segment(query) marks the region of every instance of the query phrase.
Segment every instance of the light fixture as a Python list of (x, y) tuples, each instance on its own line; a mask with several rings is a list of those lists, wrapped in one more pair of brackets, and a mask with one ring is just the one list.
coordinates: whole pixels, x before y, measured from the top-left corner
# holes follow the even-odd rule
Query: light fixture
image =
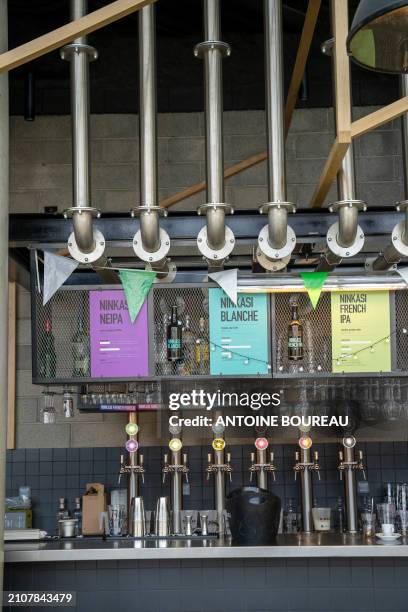
[(130, 422), (128, 424), (127, 422), (125, 429), (126, 433), (130, 436), (133, 436), (137, 434), (139, 430), (138, 426), (136, 423)]
[(269, 444), (267, 439), (264, 437), (260, 437), (255, 440), (255, 446), (258, 450), (263, 451), (261, 450), (266, 450)]
[(178, 438), (172, 438), (169, 442), (169, 447), (172, 452), (176, 452), (180, 451), (183, 445), (182, 446), (182, 441)]
[(133, 453), (137, 451), (138, 447), (138, 443), (137, 441), (133, 439), (129, 439), (126, 443), (125, 445), (126, 449), (129, 453)]
[(312, 440), (310, 436), (302, 436), (301, 438), (300, 436), (298, 443), (300, 448), (304, 450), (307, 450), (311, 448), (312, 444)]
[(212, 443), (212, 446), (214, 450), (218, 451), (222, 451), (225, 447), (225, 440), (222, 438), (215, 438)]
[(404, 73), (408, 71), (408, 0), (361, 0), (356, 11), (347, 40), (347, 49), (353, 60), (361, 66), (365, 68), (380, 72), (393, 73)]

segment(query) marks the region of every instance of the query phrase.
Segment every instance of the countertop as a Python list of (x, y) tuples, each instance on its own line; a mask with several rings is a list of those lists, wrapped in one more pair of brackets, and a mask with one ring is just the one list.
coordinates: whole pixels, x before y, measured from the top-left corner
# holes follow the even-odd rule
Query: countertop
[(211, 559), (230, 558), (277, 558), (358, 557), (362, 558), (383, 557), (408, 557), (408, 539), (401, 539), (391, 544), (385, 544), (376, 539), (364, 539), (359, 535), (354, 536), (331, 533), (316, 534), (277, 535), (276, 542), (270, 545), (250, 546), (243, 546), (232, 544), (230, 539), (226, 538), (205, 540), (196, 538), (179, 540), (150, 538), (142, 540), (126, 539), (105, 541), (96, 538), (68, 540), (52, 540), (40, 542), (9, 542), (5, 544), (5, 563), (72, 561), (96, 560), (95, 561), (111, 560)]

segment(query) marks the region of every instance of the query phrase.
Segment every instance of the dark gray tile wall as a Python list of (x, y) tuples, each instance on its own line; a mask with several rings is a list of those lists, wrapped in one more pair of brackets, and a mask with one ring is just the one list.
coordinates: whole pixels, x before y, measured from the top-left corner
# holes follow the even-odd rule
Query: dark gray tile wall
[[(48, 448), (44, 449), (19, 449), (7, 452), (7, 495), (17, 495), (19, 486), (26, 484), (32, 488), (34, 526), (44, 528), (50, 533), (54, 532), (58, 498), (65, 497), (72, 509), (75, 497), (84, 493), (86, 482), (103, 482), (108, 490), (118, 488), (118, 473), (121, 448)], [(357, 445), (364, 453), (371, 496), (378, 500), (383, 496), (384, 482), (408, 482), (408, 442), (371, 442)], [(184, 509), (208, 509), (214, 507), (214, 491), (212, 475), (207, 482), (205, 471), (207, 464), (208, 447), (187, 447), (189, 469), (190, 494), (183, 497)], [(313, 449), (318, 450), (321, 467), (321, 481), (314, 477), (314, 498), (320, 503), (335, 507), (338, 497), (344, 495), (337, 468), (339, 446), (335, 444), (315, 444)], [(169, 481), (163, 485), (161, 471), (164, 453), (169, 451), (164, 447), (143, 448), (146, 472), (145, 483), (140, 486), (147, 510), (153, 508), (159, 495), (170, 495)], [(272, 445), (278, 470), (276, 483), (272, 483), (274, 492), (285, 502), (290, 498), (298, 500), (299, 485), (294, 480), (293, 470), (295, 445)], [(227, 479), (227, 491), (249, 484), (250, 454), (254, 447), (233, 445), (226, 449), (231, 452), (233, 471), (231, 485)], [(127, 481), (123, 479), (120, 486), (125, 487)]]
[[(77, 592), (77, 610), (105, 612), (135, 610), (139, 612), (371, 612), (406, 612), (408, 597), (408, 559), (316, 559), (312, 560), (260, 559), (244, 559), (222, 560), (214, 558), (210, 560), (185, 560), (54, 563), (33, 563), (28, 567), (22, 564), (9, 564), (6, 568), (6, 588), (17, 590), (72, 590)], [(50, 609), (41, 607), (31, 608), (21, 607), (17, 610), (37, 612)]]

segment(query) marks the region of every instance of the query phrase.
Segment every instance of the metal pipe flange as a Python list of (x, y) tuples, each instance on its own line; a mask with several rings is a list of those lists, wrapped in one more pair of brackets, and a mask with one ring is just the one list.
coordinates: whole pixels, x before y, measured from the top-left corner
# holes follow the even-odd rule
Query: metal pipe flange
[(217, 40), (211, 40), (199, 43), (195, 46), (193, 52), (195, 57), (199, 58), (203, 58), (204, 54), (209, 51), (218, 50), (221, 52), (222, 57), (229, 57), (231, 54), (231, 48), (229, 44), (225, 42)]
[(294, 204), (290, 202), (284, 201), (278, 201), (274, 202), (268, 202), (261, 205), (258, 210), (260, 214), (264, 214), (268, 213), (270, 209), (276, 208), (278, 209), (282, 208), (286, 209), (288, 213), (296, 213), (296, 208)]
[(223, 210), (225, 214), (234, 214), (234, 209), (232, 205), (225, 203), (204, 203), (197, 208), (197, 213), (199, 216), (206, 213), (209, 209), (215, 210), (219, 209)]
[(339, 231), (339, 222), (335, 222), (328, 230), (326, 239), (327, 245), (331, 252), (341, 258), (349, 258), (359, 253), (364, 245), (365, 238), (364, 233), (361, 227), (357, 225), (355, 241), (350, 246), (344, 247), (340, 245), (338, 241)]
[(63, 215), (65, 219), (72, 218), (74, 214), (91, 213), (92, 217), (100, 219), (101, 215), (101, 211), (94, 207), (80, 206), (74, 207), (76, 206), (67, 208), (63, 211)]
[(130, 210), (131, 217), (134, 218), (144, 212), (148, 212), (156, 213), (160, 216), (166, 217), (168, 216), (168, 212), (166, 209), (161, 206), (154, 206), (142, 205), (144, 206), (139, 206), (134, 208)]
[(143, 245), (141, 230), (138, 230), (134, 237), (133, 242), (133, 248), (135, 253), (141, 260), (152, 264), (160, 261), (165, 259), (170, 249), (170, 239), (168, 234), (163, 228), (159, 228), (159, 232), (160, 244), (159, 248), (155, 252), (151, 252), (145, 249)]
[(93, 229), (94, 248), (90, 253), (85, 253), (79, 249), (75, 236), (74, 232), (71, 233), (68, 239), (68, 249), (71, 256), (77, 261), (83, 264), (93, 263), (102, 257), (106, 245), (103, 233), (96, 229)]
[(288, 224), (286, 234), (286, 241), (282, 248), (276, 249), (271, 246), (269, 242), (269, 226), (267, 223), (261, 230), (258, 237), (258, 247), (267, 258), (271, 260), (279, 260), (288, 257), (293, 251), (296, 245), (296, 236), (294, 231)]
[(230, 255), (234, 248), (235, 244), (235, 238), (231, 229), (225, 224), (225, 241), (224, 246), (217, 250), (211, 249), (208, 243), (207, 227), (205, 225), (199, 232), (197, 239), (197, 246), (201, 254), (209, 261), (217, 261), (219, 262), (225, 260)]
[(70, 61), (75, 54), (86, 53), (90, 61), (95, 61), (98, 57), (98, 51), (92, 46), (87, 44), (81, 43), (73, 43), (65, 46), (60, 50), (60, 55), (61, 59), (66, 61)]

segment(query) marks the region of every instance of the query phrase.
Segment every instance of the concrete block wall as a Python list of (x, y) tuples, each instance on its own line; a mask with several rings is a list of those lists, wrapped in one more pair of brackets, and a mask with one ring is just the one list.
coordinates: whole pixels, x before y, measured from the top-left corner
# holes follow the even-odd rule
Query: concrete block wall
[[(11, 117), (11, 211), (15, 213), (42, 212), (45, 206), (57, 206), (60, 211), (72, 204), (71, 185), (71, 149), (70, 118), (66, 116), (43, 116), (30, 123), (19, 117)], [(31, 384), (30, 294), (20, 289), (18, 295), (17, 408), (17, 446), (21, 448), (112, 446), (122, 445), (123, 415), (80, 415), (67, 424), (61, 416), (60, 397), (55, 398), (59, 414), (56, 425), (44, 426), (39, 422), (42, 388)], [(105, 211), (125, 212), (139, 203), (138, 188), (138, 119), (136, 115), (94, 115), (91, 120), (93, 205)], [(201, 113), (160, 114), (158, 120), (160, 197), (166, 197), (205, 178), (204, 118)], [(330, 108), (296, 109), (287, 142), (287, 168), (288, 198), (300, 208), (307, 207), (333, 140), (333, 116)], [(358, 185), (357, 196), (367, 201), (369, 206), (390, 205), (403, 198), (400, 124), (398, 119), (355, 141), (356, 166)], [(266, 149), (264, 111), (232, 111), (224, 114), (226, 166)], [(262, 163), (226, 181), (226, 201), (241, 209), (255, 208), (268, 200), (266, 164)], [(193, 209), (205, 200), (205, 194), (201, 193), (175, 206), (177, 210)], [(373, 108), (354, 108), (355, 117), (372, 112)], [(334, 185), (328, 196), (328, 202), (336, 199), (336, 190)]]

